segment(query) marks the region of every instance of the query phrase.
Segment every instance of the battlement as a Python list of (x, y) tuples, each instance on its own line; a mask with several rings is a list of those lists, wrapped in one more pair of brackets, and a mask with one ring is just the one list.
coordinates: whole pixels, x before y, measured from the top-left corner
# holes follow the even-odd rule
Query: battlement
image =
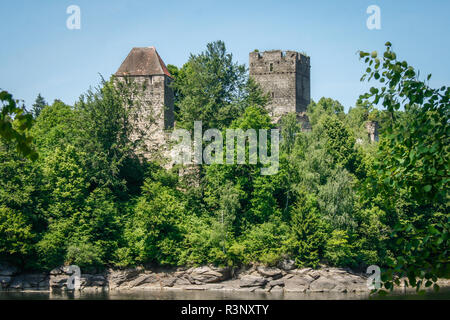
[(302, 53), (294, 51), (270, 50), (271, 51), (257, 52), (251, 52), (249, 56), (250, 70), (250, 74), (284, 73), (293, 73), (301, 71), (308, 71), (310, 67), (310, 58)]
[(309, 57), (306, 55), (302, 53), (294, 51), (286, 50), (288, 51), (276, 50), (268, 50), (270, 51), (258, 52), (260, 51), (255, 51), (250, 53), (250, 59), (255, 59), (276, 60), (282, 59), (289, 60), (294, 60), (299, 61), (301, 60), (307, 62), (309, 65)]

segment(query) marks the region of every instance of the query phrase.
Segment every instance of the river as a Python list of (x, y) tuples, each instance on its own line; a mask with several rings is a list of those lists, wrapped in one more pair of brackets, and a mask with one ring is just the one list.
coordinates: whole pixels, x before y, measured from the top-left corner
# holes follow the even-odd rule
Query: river
[(69, 300), (73, 299), (86, 300), (281, 300), (365, 300), (369, 299), (420, 300), (450, 300), (450, 288), (445, 288), (436, 293), (431, 291), (421, 295), (410, 293), (397, 293), (382, 297), (375, 295), (348, 293), (263, 293), (215, 291), (176, 291), (172, 290), (154, 291), (136, 291), (138, 290), (128, 291), (80, 292), (58, 293), (43, 291), (26, 292), (0, 291), (0, 300)]

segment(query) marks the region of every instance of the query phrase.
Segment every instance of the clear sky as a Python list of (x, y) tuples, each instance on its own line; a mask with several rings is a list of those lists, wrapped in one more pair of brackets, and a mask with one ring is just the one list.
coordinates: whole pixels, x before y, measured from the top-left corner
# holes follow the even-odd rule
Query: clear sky
[[(354, 105), (357, 98), (368, 87), (358, 81), (364, 69), (356, 54), (357, 50), (382, 50), (386, 41), (391, 41), (398, 56), (419, 69), (423, 75), (432, 72), (431, 86), (450, 85), (450, 0), (423, 1), (401, 0), (337, 0), (333, 1), (317, 0), (280, 0), (276, 1), (260, 0), (221, 1), (205, 0), (126, 0), (33, 0), (0, 0), (0, 88), (8, 90), (17, 98), (23, 99), (30, 107), (39, 92), (50, 102), (57, 98), (72, 105), (84, 91), (99, 83), (101, 73), (106, 79), (115, 72), (133, 46), (155, 46), (165, 63), (180, 66), (187, 61), (190, 53), (198, 53), (205, 49), (207, 41), (224, 40), (229, 50), (238, 62), (248, 64), (248, 53), (256, 48), (261, 51), (275, 49), (304, 51), (311, 56), (312, 98), (317, 100), (324, 95), (338, 100), (347, 108)], [(74, 4), (81, 8), (81, 30), (70, 30), (66, 27), (67, 7)], [(381, 30), (369, 30), (366, 26), (367, 15), (366, 10), (369, 5), (378, 5), (381, 10)]]

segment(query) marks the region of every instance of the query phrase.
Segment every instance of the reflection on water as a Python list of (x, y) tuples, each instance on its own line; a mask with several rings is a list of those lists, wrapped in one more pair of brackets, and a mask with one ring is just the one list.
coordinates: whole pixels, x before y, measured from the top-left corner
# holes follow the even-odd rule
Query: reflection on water
[(0, 292), (0, 300), (46, 300), (53, 299), (57, 300), (66, 299), (95, 300), (280, 300), (340, 300), (381, 299), (405, 299), (409, 300), (418, 299), (439, 299), (450, 300), (450, 289), (446, 288), (437, 293), (431, 292), (421, 295), (409, 293), (405, 294), (398, 293), (389, 295), (386, 297), (374, 296), (370, 296), (366, 293), (357, 294), (353, 293), (261, 293), (243, 292), (211, 291), (130, 291), (90, 292), (52, 293), (43, 291), (29, 292), (15, 292), (11, 291), (5, 292)]

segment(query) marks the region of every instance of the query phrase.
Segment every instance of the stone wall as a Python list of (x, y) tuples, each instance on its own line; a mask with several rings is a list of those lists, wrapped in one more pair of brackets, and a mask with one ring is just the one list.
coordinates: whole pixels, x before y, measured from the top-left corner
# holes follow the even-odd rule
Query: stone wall
[[(138, 153), (142, 154), (148, 159), (154, 159), (158, 156), (166, 156), (168, 144), (168, 135), (167, 130), (173, 128), (174, 124), (174, 110), (173, 91), (170, 85), (172, 79), (165, 75), (154, 75), (150, 76), (128, 76), (128, 79), (134, 83), (141, 90), (135, 99), (140, 108), (135, 108), (133, 113), (130, 118), (131, 124), (135, 129), (131, 136), (132, 141), (142, 138), (145, 142), (145, 146), (144, 150), (137, 150)], [(118, 81), (122, 81), (124, 77), (117, 77)]]
[(379, 141), (379, 137), (378, 132), (379, 126), (377, 121), (367, 121), (365, 125), (368, 134), (368, 138), (370, 143), (377, 142)]
[(300, 114), (304, 114), (310, 101), (310, 58), (300, 53), (294, 51), (290, 51), (272, 50), (274, 51), (256, 52), (251, 52), (249, 56), (250, 71), (250, 75), (262, 88), (265, 93), (268, 93), (271, 98), (271, 103), (267, 106), (275, 123), (278, 122), (279, 118), (284, 114), (291, 112), (296, 112)]

